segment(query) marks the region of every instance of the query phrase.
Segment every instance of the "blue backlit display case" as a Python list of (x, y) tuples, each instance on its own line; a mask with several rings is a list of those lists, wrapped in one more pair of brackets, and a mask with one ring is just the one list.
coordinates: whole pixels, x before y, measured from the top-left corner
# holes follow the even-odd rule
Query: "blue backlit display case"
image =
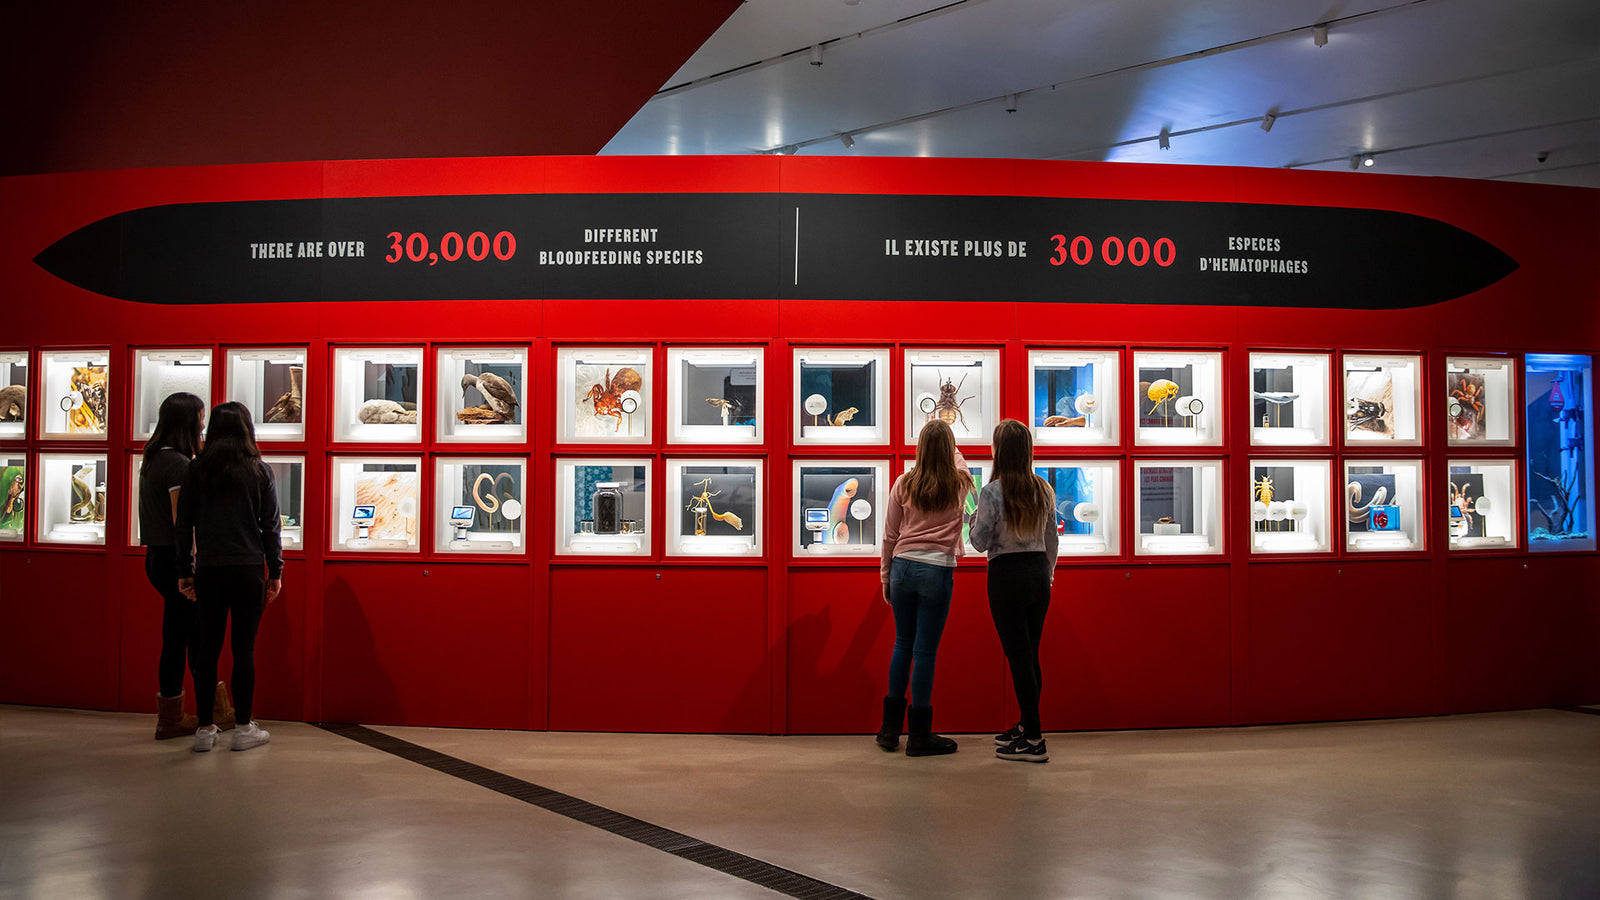
[(1525, 409), (1528, 486), (1528, 549), (1535, 551), (1564, 550), (1595, 550), (1594, 501), (1590, 480), (1592, 462), (1589, 449), (1594, 435), (1591, 422), (1592, 386), (1592, 357), (1580, 355), (1528, 354), (1525, 359)]

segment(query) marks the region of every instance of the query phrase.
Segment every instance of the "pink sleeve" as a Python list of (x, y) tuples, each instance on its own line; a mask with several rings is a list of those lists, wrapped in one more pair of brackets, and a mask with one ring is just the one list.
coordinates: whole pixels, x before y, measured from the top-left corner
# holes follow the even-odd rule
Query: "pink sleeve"
[(881, 546), (880, 579), (885, 586), (889, 583), (890, 571), (901, 524), (904, 495), (902, 488), (903, 474), (894, 483), (890, 493), (885, 514), (885, 528)]

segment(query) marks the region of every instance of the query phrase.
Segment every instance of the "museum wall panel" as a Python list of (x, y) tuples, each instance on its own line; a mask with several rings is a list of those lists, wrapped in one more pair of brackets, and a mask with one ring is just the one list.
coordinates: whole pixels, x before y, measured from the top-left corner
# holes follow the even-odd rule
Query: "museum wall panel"
[[(131, 502), (149, 407), (180, 383), (252, 404), (279, 480), (289, 544), (285, 595), (268, 610), (259, 645), (263, 716), (499, 728), (832, 733), (874, 728), (893, 632), (876, 577), (883, 496), (914, 460), (916, 428), (933, 416), (951, 421), (974, 473), (988, 472), (987, 427), (999, 416), (1027, 421), (1036, 434), (1035, 467), (1056, 489), (1062, 552), (1043, 651), (1047, 728), (1174, 727), (1420, 714), (1600, 701), (1600, 555), (1594, 551), (1592, 360), (1600, 350), (1594, 190), (1341, 173), (1013, 161), (741, 157), (361, 161), (92, 173), (0, 180), (0, 283), (8, 315), (0, 356), (0, 701), (150, 710), (160, 604), (144, 580)], [(998, 731), (1015, 717), (976, 554), (959, 567), (936, 693), (941, 729)]]

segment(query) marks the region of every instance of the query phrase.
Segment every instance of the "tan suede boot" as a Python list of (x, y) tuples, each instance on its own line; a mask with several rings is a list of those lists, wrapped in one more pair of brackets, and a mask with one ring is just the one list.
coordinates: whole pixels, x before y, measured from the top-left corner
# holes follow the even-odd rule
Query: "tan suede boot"
[(158, 716), (155, 735), (155, 740), (164, 740), (192, 735), (199, 726), (196, 716), (183, 714), (183, 704), (184, 694), (181, 693), (175, 697), (165, 697), (158, 694)]
[(235, 727), (235, 711), (225, 682), (218, 681), (213, 710), (214, 723), (220, 731), (230, 730)]

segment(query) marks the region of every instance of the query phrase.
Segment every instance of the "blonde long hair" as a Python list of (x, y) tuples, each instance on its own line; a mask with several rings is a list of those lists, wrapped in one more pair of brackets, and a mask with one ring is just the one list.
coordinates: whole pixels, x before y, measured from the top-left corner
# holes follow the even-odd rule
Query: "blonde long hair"
[(993, 433), (993, 476), (1001, 485), (1005, 522), (1014, 534), (1029, 534), (1044, 525), (1046, 516), (1053, 516), (1054, 510), (1049, 501), (1048, 484), (1032, 470), (1032, 436), (1027, 426), (1018, 420), (1006, 419), (998, 423)]
[(953, 432), (949, 425), (941, 420), (934, 419), (923, 426), (918, 439), (915, 468), (905, 476), (905, 487), (908, 504), (917, 510), (937, 512), (957, 507), (973, 487), (973, 482), (969, 474), (958, 469), (955, 464), (955, 442)]

